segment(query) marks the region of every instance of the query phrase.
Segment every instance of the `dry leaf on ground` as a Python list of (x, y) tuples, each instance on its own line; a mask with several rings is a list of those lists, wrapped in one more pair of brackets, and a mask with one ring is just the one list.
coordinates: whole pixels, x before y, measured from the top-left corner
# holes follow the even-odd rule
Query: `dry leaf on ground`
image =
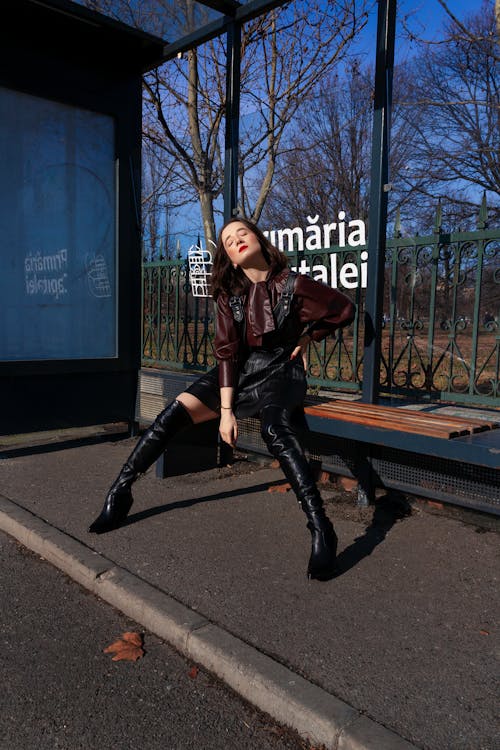
[(112, 653), (116, 654), (112, 658), (113, 661), (123, 660), (136, 661), (144, 655), (143, 642), (143, 638), (140, 633), (126, 632), (119, 639), (104, 649), (104, 653)]
[(291, 488), (291, 484), (287, 482), (279, 485), (270, 486), (267, 491), (271, 493), (284, 493), (290, 490)]

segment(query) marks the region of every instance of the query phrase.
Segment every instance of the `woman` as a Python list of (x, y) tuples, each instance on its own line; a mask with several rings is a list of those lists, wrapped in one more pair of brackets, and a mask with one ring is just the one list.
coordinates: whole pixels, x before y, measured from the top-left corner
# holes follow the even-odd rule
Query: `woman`
[(337, 329), (353, 322), (355, 307), (346, 296), (308, 277), (294, 274), (288, 270), (286, 256), (271, 244), (257, 226), (245, 219), (235, 218), (228, 221), (221, 230), (214, 258), (212, 278), (213, 296), (217, 303), (217, 326), (214, 344), (217, 367), (202, 376), (165, 409), (141, 438), (109, 491), (102, 512), (90, 527), (90, 532), (103, 533), (118, 527), (127, 516), (133, 501), (130, 487), (161, 455), (170, 439), (184, 427), (220, 417), (220, 433), (223, 440), (234, 447), (238, 436), (237, 417), (260, 415), (262, 436), (271, 454), (277, 459), (305, 514), (313, 541), (307, 576), (319, 579), (331, 577), (335, 563), (337, 538), (332, 525), (324, 511), (322, 501), (299, 439), (300, 428), (304, 425), (303, 404), (306, 392), (305, 357), (309, 341), (320, 341)]

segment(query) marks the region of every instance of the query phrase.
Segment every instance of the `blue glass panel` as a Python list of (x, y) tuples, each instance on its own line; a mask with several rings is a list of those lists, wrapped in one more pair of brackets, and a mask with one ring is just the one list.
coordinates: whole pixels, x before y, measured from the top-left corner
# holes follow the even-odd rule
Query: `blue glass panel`
[(114, 122), (111, 117), (0, 88), (0, 151), (2, 162), (0, 173), (0, 361), (115, 357), (117, 352), (116, 277), (116, 183)]

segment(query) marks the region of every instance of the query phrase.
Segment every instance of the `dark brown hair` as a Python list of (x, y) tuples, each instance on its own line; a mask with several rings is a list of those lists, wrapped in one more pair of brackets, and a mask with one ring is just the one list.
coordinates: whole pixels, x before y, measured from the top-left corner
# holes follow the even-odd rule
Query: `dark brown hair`
[(222, 238), (222, 231), (232, 223), (241, 222), (256, 235), (260, 243), (263, 256), (265, 260), (270, 266), (272, 275), (285, 268), (288, 264), (286, 256), (268, 240), (260, 229), (251, 221), (243, 217), (233, 217), (224, 224), (219, 233), (213, 262), (211, 286), (212, 294), (215, 301), (222, 292), (231, 295), (241, 295), (247, 291), (251, 283), (240, 267), (234, 268), (223, 245)]

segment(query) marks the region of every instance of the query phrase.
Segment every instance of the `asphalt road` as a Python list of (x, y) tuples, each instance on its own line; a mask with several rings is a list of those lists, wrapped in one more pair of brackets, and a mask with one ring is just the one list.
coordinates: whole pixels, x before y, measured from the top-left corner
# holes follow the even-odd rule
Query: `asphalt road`
[[(498, 593), (498, 517), (486, 521), (477, 514), (457, 515), (431, 514), (414, 505), (408, 515), (382, 497), (376, 505), (362, 510), (332, 482), (321, 488), (339, 537), (340, 575), (326, 584), (307, 580), (305, 574), (309, 549), (309, 533), (292, 493), (268, 492), (284, 480), (279, 471), (243, 462), (227, 469), (202, 471), (159, 480), (152, 469), (134, 488), (135, 502), (127, 523), (113, 533), (96, 537), (87, 533), (88, 524), (100, 510), (110, 482), (136, 442), (129, 439), (117, 442), (59, 445), (40, 451), (31, 451), (0, 460), (1, 495), (183, 604), (218, 627), (286, 667), (422, 750), (496, 750), (498, 743), (498, 667), (500, 611)], [(109, 628), (92, 647), (92, 658), (102, 659), (101, 649), (123, 631)], [(86, 706), (97, 705), (103, 716), (107, 715), (98, 700), (85, 696)], [(126, 672), (135, 675), (147, 663), (138, 664)], [(226, 746), (244, 747), (238, 738)], [(173, 741), (159, 746), (177, 747)]]
[(10, 750), (87, 750), (100, 749), (183, 750), (187, 749), (218, 750), (233, 748), (240, 750), (304, 750), (307, 746), (298, 736), (278, 726), (268, 717), (254, 710), (202, 669), (193, 677), (193, 666), (155, 636), (144, 632), (145, 656), (137, 662), (115, 662), (102, 650), (126, 631), (140, 632), (141, 628), (79, 586), (63, 574), (4, 534), (0, 534), (0, 563), (2, 570), (0, 581), (0, 657), (2, 681), (0, 704), (0, 747)]

